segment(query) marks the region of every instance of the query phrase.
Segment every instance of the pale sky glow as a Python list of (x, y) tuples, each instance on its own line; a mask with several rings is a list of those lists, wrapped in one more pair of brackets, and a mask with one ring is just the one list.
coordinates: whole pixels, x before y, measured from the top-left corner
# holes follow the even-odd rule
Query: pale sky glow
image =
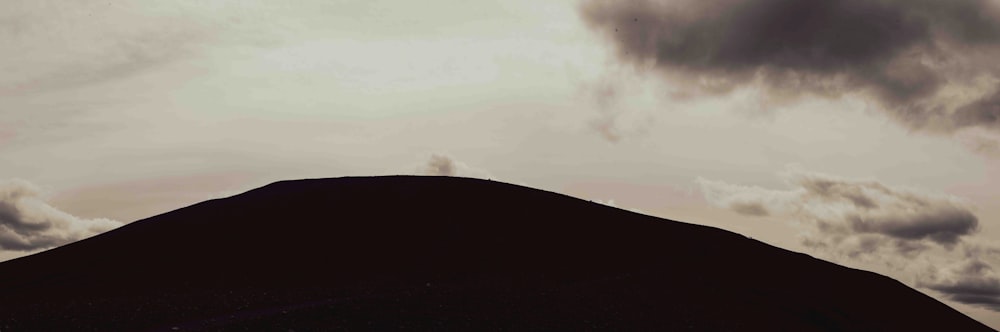
[[(957, 268), (926, 274), (926, 266), (957, 264), (967, 250), (982, 250), (975, 257), (991, 265), (996, 273), (979, 277), (996, 281), (1000, 266), (1000, 151), (996, 127), (959, 127), (951, 134), (911, 128), (883, 109), (889, 102), (855, 90), (829, 99), (806, 93), (787, 100), (768, 94), (767, 85), (743, 85), (726, 94), (681, 98), (687, 89), (669, 70), (631, 62), (609, 40), (598, 23), (588, 24), (578, 1), (242, 1), (58, 1), (12, 0), (0, 5), (0, 132), (0, 180), (19, 179), (37, 186), (40, 200), (78, 220), (111, 220), (127, 223), (211, 198), (224, 197), (279, 180), (313, 177), (430, 173), (492, 178), (607, 203), (661, 217), (720, 227), (795, 251), (886, 274), (913, 286), (960, 278)], [(818, 230), (801, 215), (743, 215), (708, 197), (701, 179), (750, 188), (747, 192), (809, 192), (806, 182), (792, 183), (780, 175), (791, 168), (834, 178), (847, 188), (828, 199), (850, 198), (848, 190), (877, 191), (902, 211), (909, 196), (927, 199), (899, 222), (923, 222), (920, 209), (953, 199), (974, 214), (979, 226), (950, 251), (931, 240), (889, 230), (842, 234), (863, 241), (868, 236), (884, 236), (887, 242), (929, 245), (924, 257), (907, 261), (887, 250), (874, 260), (804, 245), (802, 234)], [(937, 90), (948, 103), (976, 99), (998, 84), (997, 76), (984, 75)], [(1000, 313), (981, 306), (959, 303), (926, 287), (918, 289), (993, 327), (1000, 328)], [(0, 261), (43, 250), (12, 250), (0, 238)], [(866, 214), (895, 222), (893, 211), (843, 210), (837, 212)], [(968, 63), (987, 61), (969, 56)]]

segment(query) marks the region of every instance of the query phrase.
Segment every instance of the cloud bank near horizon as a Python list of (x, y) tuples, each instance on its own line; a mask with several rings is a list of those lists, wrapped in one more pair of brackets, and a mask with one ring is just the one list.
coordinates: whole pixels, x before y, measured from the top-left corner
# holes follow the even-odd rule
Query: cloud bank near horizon
[(936, 291), (955, 301), (983, 307), (1000, 313), (1000, 276), (992, 266), (981, 259), (972, 257), (941, 269), (928, 269), (928, 274), (918, 280), (917, 286)]
[(105, 232), (123, 225), (121, 222), (103, 218), (91, 219), (83, 219), (62, 211), (48, 204), (43, 197), (39, 188), (26, 181), (17, 179), (0, 182), (0, 250), (26, 252), (52, 248)]
[[(750, 217), (782, 217), (794, 220), (803, 231), (799, 236), (800, 243), (811, 250), (843, 259), (881, 263), (896, 270), (920, 265), (915, 273), (916, 286), (936, 291), (955, 301), (1000, 311), (1000, 280), (987, 258), (994, 257), (1000, 250), (977, 243), (974, 236), (979, 230), (979, 220), (970, 207), (955, 197), (888, 185), (872, 179), (851, 179), (790, 168), (782, 174), (788, 189), (772, 189), (732, 184), (701, 178), (695, 179), (707, 201), (713, 205)], [(945, 252), (953, 255), (960, 250), (965, 253), (962, 258), (945, 260), (920, 255), (932, 252)]]

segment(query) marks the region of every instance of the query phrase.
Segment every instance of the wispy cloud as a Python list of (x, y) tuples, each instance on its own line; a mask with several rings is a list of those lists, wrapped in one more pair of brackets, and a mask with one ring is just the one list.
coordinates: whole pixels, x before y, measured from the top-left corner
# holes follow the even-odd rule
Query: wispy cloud
[(622, 71), (610, 71), (591, 81), (581, 84), (581, 91), (589, 101), (595, 103), (598, 114), (588, 122), (589, 127), (607, 141), (613, 143), (617, 143), (627, 138), (644, 135), (649, 131), (656, 118), (632, 108), (629, 102), (642, 97), (640, 93), (645, 92), (632, 82), (629, 75)]
[(210, 40), (214, 30), (203, 17), (192, 16), (189, 4), (176, 3), (171, 6), (137, 3), (82, 1), (56, 4), (44, 1), (15, 1), (4, 4), (0, 19), (3, 24), (0, 35), (0, 42), (16, 52), (0, 53), (0, 66), (5, 74), (0, 80), (0, 95), (21, 95), (68, 88), (108, 81), (133, 75), (191, 53), (193, 46)]

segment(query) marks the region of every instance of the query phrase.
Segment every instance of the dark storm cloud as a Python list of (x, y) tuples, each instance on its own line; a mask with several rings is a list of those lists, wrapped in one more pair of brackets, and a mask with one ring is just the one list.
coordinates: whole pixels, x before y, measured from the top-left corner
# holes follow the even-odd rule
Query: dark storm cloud
[(918, 282), (918, 286), (933, 290), (941, 293), (946, 297), (957, 302), (984, 307), (996, 311), (1000, 311), (1000, 280), (991, 266), (983, 261), (976, 258), (972, 258), (952, 267), (936, 271)]
[(110, 230), (122, 224), (106, 219), (81, 219), (52, 207), (43, 200), (38, 189), (28, 182), (17, 180), (0, 182), (0, 250), (29, 251), (50, 248), (78, 240)]
[[(622, 60), (661, 69), (666, 76), (709, 93), (725, 93), (747, 84), (758, 83), (775, 95), (814, 94), (831, 97), (853, 92), (862, 92), (877, 99), (890, 116), (911, 128), (948, 131), (973, 126), (997, 127), (999, 92), (996, 80), (1000, 75), (991, 56), (1000, 54), (1000, 10), (988, 0), (721, 0), (631, 1), (589, 0), (580, 7), (581, 15), (592, 28), (601, 32), (615, 45)], [(980, 95), (957, 101), (938, 95), (949, 86), (964, 86), (981, 77), (993, 80)]]

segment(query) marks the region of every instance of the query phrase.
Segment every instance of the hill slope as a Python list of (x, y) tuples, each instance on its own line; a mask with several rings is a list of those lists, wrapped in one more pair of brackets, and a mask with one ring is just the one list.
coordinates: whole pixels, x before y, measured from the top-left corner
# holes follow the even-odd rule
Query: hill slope
[(112, 232), (0, 265), (0, 331), (69, 330), (313, 330), (460, 329), (467, 330), (572, 330), (597, 329), (631, 330), (782, 331), (991, 331), (987, 327), (888, 277), (844, 267), (771, 246), (722, 230), (645, 216), (549, 192), (490, 181), (459, 178), (398, 176), (394, 177), (321, 179), (279, 182), (229, 198), (208, 201), (129, 224)]

